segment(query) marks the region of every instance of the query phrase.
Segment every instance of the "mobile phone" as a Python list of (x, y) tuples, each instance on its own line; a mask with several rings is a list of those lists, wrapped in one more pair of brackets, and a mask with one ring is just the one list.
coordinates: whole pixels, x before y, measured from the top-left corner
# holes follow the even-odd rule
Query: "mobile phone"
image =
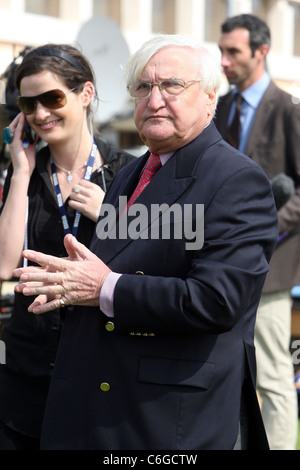
[(29, 144), (33, 144), (35, 140), (35, 136), (33, 131), (31, 127), (29, 125), (27, 120), (25, 118), (25, 123), (24, 130), (25, 140), (27, 140)]

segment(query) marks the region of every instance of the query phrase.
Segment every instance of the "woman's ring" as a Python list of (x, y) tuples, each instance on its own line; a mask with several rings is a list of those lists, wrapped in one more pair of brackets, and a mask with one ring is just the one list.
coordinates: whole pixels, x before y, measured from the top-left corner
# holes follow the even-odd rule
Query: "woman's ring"
[(80, 193), (81, 189), (82, 188), (78, 185), (76, 186), (75, 187), (75, 193), (78, 193), (76, 194)]
[(60, 305), (61, 309), (62, 308), (66, 307), (66, 305), (63, 299), (61, 298), (59, 299)]
[(4, 143), (9, 144), (12, 142), (14, 135), (15, 134), (11, 132), (9, 128), (10, 127), (5, 127), (3, 133), (3, 139)]

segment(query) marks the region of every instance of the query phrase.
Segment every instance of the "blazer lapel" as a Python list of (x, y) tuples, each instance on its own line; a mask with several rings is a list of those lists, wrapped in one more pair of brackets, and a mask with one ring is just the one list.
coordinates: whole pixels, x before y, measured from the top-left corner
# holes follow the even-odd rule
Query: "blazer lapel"
[(275, 98), (274, 93), (275, 87), (272, 81), (270, 83), (261, 100), (257, 109), (251, 130), (248, 139), (245, 151), (246, 155), (247, 155), (255, 160), (253, 157), (255, 153), (255, 144), (259, 141), (259, 137), (264, 131), (263, 123), (267, 123), (269, 124), (272, 119), (275, 104), (274, 99)]
[(216, 112), (214, 120), (221, 135), (225, 138), (227, 133), (228, 121), (229, 116), (231, 107), (233, 100), (234, 95), (233, 92), (230, 92), (220, 97), (217, 105)]
[[(212, 122), (209, 127), (205, 129), (202, 134), (191, 143), (175, 152), (166, 164), (160, 169), (151, 182), (143, 191), (136, 202), (131, 207), (128, 213), (123, 207), (119, 207), (120, 197), (119, 201), (115, 201), (115, 208), (117, 216), (116, 225), (112, 224), (112, 229), (109, 233), (99, 230), (99, 222), (97, 226), (96, 231), (98, 237), (97, 248), (97, 252), (101, 254), (101, 258), (105, 263), (109, 263), (116, 255), (126, 248), (130, 243), (134, 242), (134, 237), (130, 236), (130, 225), (136, 217), (139, 217), (139, 228), (138, 233), (140, 234), (144, 231), (148, 231), (149, 227), (155, 220), (151, 220), (151, 211), (154, 205), (159, 205), (162, 210), (157, 218), (162, 217), (163, 212), (167, 210), (180, 199), (183, 194), (194, 181), (194, 169), (201, 159), (203, 153), (212, 142), (212, 138), (216, 141), (222, 139)], [(129, 199), (137, 183), (140, 174), (149, 154), (148, 152), (144, 157), (141, 157), (141, 161), (137, 167), (129, 176), (122, 192), (122, 196)], [(121, 217), (118, 216), (123, 213)]]
[[(125, 191), (115, 207), (115, 213), (112, 208), (112, 218), (117, 219), (112, 221), (110, 232), (105, 232), (106, 228), (103, 223), (100, 230), (99, 221), (96, 228), (98, 240), (98, 246), (97, 251), (100, 250), (102, 260), (106, 263), (110, 262), (113, 258), (135, 240), (134, 232), (139, 234), (136, 237), (142, 236), (142, 233), (148, 233), (150, 224), (158, 223), (158, 219), (162, 216), (162, 212), (156, 211), (151, 212), (155, 205), (160, 206), (164, 212), (170, 208), (193, 181), (193, 177), (189, 176), (185, 178), (176, 179), (176, 158), (174, 154), (169, 161), (160, 169), (151, 182), (143, 191), (136, 202), (130, 208), (128, 212), (126, 209), (126, 204), (133, 191)], [(131, 182), (132, 178), (130, 177), (125, 188), (132, 188)], [(151, 215), (159, 213), (159, 216), (154, 218), (157, 220), (151, 220)], [(139, 181), (135, 178), (135, 184)], [(138, 224), (138, 232), (135, 225)], [(123, 200), (125, 202), (120, 206)]]

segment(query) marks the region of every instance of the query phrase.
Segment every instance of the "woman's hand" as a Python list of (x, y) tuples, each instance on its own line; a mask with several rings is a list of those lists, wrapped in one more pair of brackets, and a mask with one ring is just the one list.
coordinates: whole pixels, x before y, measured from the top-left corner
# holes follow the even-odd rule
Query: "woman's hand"
[(70, 195), (70, 199), (69, 204), (72, 209), (78, 210), (84, 215), (95, 222), (97, 222), (99, 216), (100, 210), (101, 205), (105, 194), (103, 190), (97, 185), (83, 179), (79, 183), (79, 184), (73, 187)]
[(36, 163), (36, 148), (37, 136), (33, 144), (28, 144), (28, 148), (24, 148), (23, 143), (24, 137), (25, 117), (24, 113), (19, 113), (9, 126), (9, 130), (13, 134), (13, 140), (9, 145), (9, 149), (14, 170), (14, 175), (19, 173), (23, 175), (28, 174), (30, 178)]

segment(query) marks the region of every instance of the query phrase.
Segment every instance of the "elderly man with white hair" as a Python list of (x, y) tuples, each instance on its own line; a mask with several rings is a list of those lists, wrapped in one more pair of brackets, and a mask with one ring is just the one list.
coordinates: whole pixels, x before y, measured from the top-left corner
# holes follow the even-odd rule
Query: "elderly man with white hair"
[[(24, 256), (42, 266), (19, 269), (14, 274), (22, 279), (16, 290), (26, 295), (37, 295), (29, 310), (39, 314), (66, 304), (67, 314), (51, 386), (43, 428), (42, 445), (43, 449), (84, 449), (139, 450), (264, 449), (268, 448), (255, 391), (255, 354), (253, 341), (256, 312), (269, 263), (277, 238), (277, 215), (269, 181), (261, 168), (223, 140), (212, 122), (221, 81), (220, 68), (210, 53), (190, 37), (163, 35), (150, 40), (133, 55), (124, 69), (128, 90), (135, 103), (135, 122), (139, 133), (149, 150), (119, 173), (107, 192), (102, 206), (116, 216), (113, 224), (103, 210), (89, 251), (68, 234), (64, 239), (69, 259), (61, 259), (26, 250)], [(203, 243), (196, 243), (199, 231), (203, 231)], [(151, 216), (158, 206), (157, 217)]]

